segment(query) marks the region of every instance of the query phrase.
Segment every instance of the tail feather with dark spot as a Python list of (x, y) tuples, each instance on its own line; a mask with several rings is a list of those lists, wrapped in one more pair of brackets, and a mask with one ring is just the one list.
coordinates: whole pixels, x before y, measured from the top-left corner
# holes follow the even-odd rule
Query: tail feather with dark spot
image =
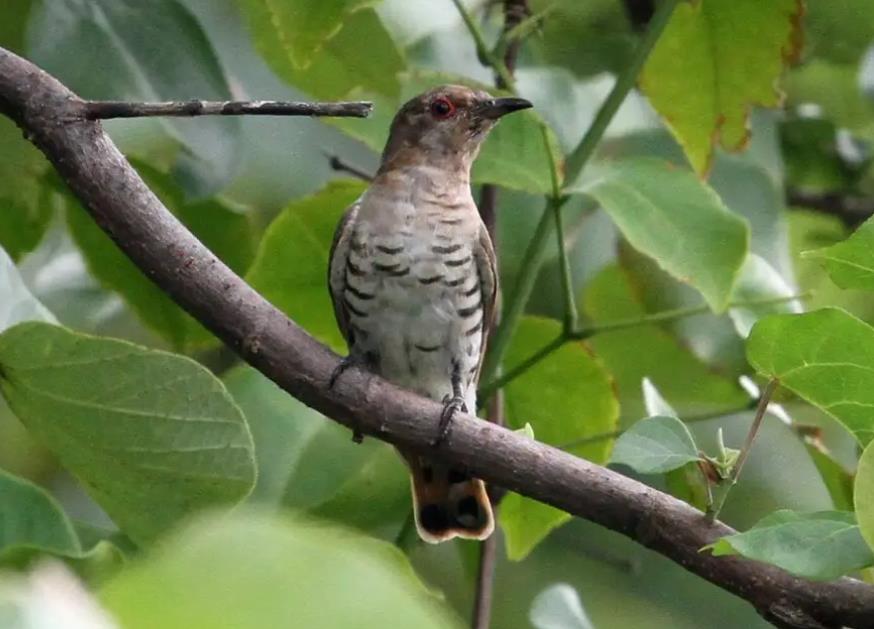
[(483, 481), (471, 477), (464, 471), (428, 459), (415, 454), (401, 452), (410, 467), (414, 511), (416, 527), (423, 540), (430, 543), (438, 543), (457, 537), (468, 539), (483, 540), (490, 536), (494, 529), (494, 519), (489, 499)]

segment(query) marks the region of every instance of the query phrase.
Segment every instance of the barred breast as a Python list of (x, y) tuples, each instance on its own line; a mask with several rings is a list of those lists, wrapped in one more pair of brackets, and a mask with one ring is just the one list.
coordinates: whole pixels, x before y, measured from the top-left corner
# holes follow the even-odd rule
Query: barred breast
[(344, 304), (348, 312), (356, 349), (374, 357), (374, 366), (383, 377), (438, 401), (452, 394), (453, 375), (459, 378), (469, 408), (475, 409), (475, 378), (483, 349), (484, 307), (480, 280), (474, 257), (474, 247), (479, 220), (475, 213), (471, 216), (468, 207), (453, 209), (437, 206), (426, 210), (407, 207), (386, 221), (384, 211), (375, 217), (362, 210), (352, 234), (345, 272)]

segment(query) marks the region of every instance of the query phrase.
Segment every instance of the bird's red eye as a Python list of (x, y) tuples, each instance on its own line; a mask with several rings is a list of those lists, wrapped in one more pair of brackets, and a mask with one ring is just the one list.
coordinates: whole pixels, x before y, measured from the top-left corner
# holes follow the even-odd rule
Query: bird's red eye
[(456, 109), (453, 103), (449, 99), (442, 97), (434, 100), (430, 106), (430, 110), (433, 116), (438, 119), (445, 119), (452, 115)]

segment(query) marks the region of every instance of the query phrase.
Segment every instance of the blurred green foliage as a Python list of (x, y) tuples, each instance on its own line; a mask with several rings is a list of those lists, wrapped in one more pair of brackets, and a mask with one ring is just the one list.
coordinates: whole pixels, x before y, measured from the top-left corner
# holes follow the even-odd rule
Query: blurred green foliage
[[(703, 508), (706, 494), (698, 462), (718, 452), (717, 430), (730, 448), (741, 446), (756, 402), (737, 378), (780, 377), (784, 422), (770, 413), (721, 518), (748, 532), (717, 543), (717, 553), (742, 553), (818, 579), (854, 572), (870, 563), (862, 539), (874, 546), (874, 449), (861, 450), (874, 433), (870, 373), (874, 369), (871, 222), (852, 232), (841, 199), (868, 199), (874, 190), (870, 146), (874, 122), (874, 20), (868, 0), (807, 0), (763, 2), (701, 0), (681, 4), (579, 180), (567, 182), (563, 229), (571, 286), (562, 285), (558, 242), (550, 237), (530, 300), (504, 359), (505, 374), (563, 334), (567, 298), (574, 300), (589, 338), (565, 344), (509, 383), (503, 390), (509, 427), (531, 425), (535, 438), (601, 464), (609, 461), (617, 431), (631, 427), (615, 456), (620, 469)], [(25, 575), (46, 554), (63, 560), (87, 587), (76, 595), (110, 611), (123, 627), (457, 626), (470, 614), (477, 546), (459, 542), (427, 547), (410, 535), (409, 480), (391, 447), (371, 439), (353, 446), (349, 432), (302, 405), (233, 357), (120, 254), (10, 121), (0, 117), (0, 563), (0, 579), (24, 586), (0, 589), (0, 625), (32, 604)], [(234, 118), (110, 121), (104, 125), (155, 193), (215, 254), (318, 339), (342, 351), (325, 284), (329, 242), (340, 215), (366, 186), (330, 170), (331, 154), (368, 172), (375, 171), (393, 112), (405, 99), (437, 83), (494, 84), (452, 2), (421, 0), (7, 0), (0, 23), (0, 45), (29, 57), (84, 97), (108, 99), (369, 99), (377, 105), (370, 120)], [(512, 493), (502, 501), (493, 626), (629, 627), (725, 628), (766, 626), (746, 604), (621, 536)], [(576, 147), (617, 77), (631, 64), (642, 29), (619, 0), (531, 0), (538, 20), (521, 45), (515, 87), (536, 109), (502, 121), (486, 143), (472, 173), (474, 185), (497, 184), (500, 275), (506, 290), (526, 271), (524, 253), (555, 183), (563, 185), (562, 159)], [(503, 18), (498, 3), (465, 1), (489, 44), (499, 42)], [(814, 208), (787, 208), (786, 191), (831, 200)], [(243, 502), (230, 516), (213, 508)]]

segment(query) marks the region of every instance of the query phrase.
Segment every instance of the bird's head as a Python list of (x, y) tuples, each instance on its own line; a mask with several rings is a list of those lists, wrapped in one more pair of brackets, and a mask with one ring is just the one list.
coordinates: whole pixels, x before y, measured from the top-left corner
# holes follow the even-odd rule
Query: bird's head
[(519, 98), (496, 98), (484, 91), (456, 85), (444, 85), (430, 90), (410, 100), (402, 106), (392, 122), (389, 139), (383, 153), (381, 170), (413, 164), (426, 164), (454, 169), (469, 169), (484, 139), (502, 116), (533, 106), (529, 101)]

